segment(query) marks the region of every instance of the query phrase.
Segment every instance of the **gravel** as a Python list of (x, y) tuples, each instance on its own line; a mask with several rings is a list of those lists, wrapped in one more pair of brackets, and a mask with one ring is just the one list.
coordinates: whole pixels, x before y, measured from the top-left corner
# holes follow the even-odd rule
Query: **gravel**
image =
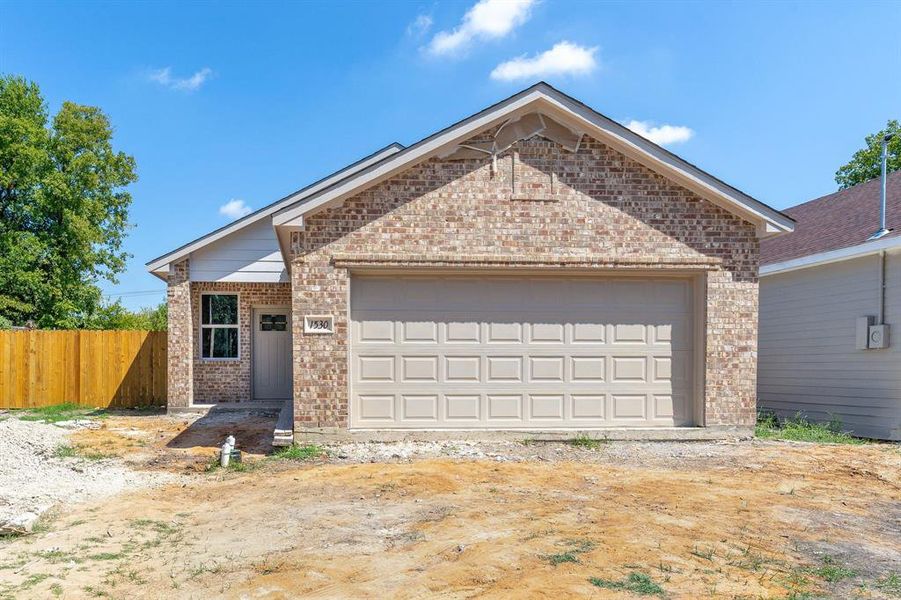
[(698, 462), (709, 464), (711, 460), (727, 465), (738, 461), (754, 442), (712, 441), (635, 442), (625, 441), (602, 442), (587, 448), (564, 442), (499, 440), (494, 441), (458, 440), (436, 441), (354, 442), (324, 444), (330, 460), (336, 462), (405, 462), (427, 458), (448, 458), (466, 460), (483, 459), (501, 462), (516, 461), (570, 461), (614, 464), (639, 467), (656, 466), (672, 468), (691, 468)]
[(59, 447), (68, 445), (67, 436), (75, 429), (98, 426), (95, 422), (81, 420), (49, 424), (22, 420), (0, 414), (0, 504), (0, 534), (28, 532), (40, 515), (59, 503), (70, 504), (108, 496), (131, 489), (158, 485), (174, 481), (178, 476), (162, 473), (148, 473), (135, 471), (125, 466), (117, 459), (92, 460), (74, 457), (60, 458), (55, 455)]

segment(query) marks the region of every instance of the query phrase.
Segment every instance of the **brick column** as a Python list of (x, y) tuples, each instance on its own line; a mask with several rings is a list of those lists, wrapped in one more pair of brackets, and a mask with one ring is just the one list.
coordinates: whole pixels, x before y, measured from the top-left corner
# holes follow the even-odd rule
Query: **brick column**
[(186, 259), (176, 264), (171, 264), (169, 268), (167, 297), (168, 309), (168, 408), (189, 407), (193, 400), (193, 344), (194, 335), (189, 273), (189, 261)]

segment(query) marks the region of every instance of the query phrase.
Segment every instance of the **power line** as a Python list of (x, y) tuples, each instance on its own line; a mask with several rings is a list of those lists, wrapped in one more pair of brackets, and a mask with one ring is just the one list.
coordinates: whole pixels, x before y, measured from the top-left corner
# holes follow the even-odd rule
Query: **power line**
[(109, 293), (103, 294), (107, 297), (134, 297), (138, 296), (159, 295), (165, 294), (165, 290), (143, 290), (141, 291), (131, 291), (116, 293)]

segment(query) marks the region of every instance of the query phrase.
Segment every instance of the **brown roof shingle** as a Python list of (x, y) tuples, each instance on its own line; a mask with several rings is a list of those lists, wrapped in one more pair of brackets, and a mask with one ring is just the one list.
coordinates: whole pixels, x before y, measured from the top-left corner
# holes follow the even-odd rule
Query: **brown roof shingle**
[[(803, 203), (783, 211), (797, 221), (794, 232), (761, 241), (761, 264), (771, 264), (827, 251), (850, 247), (863, 243), (879, 228), (880, 179), (877, 178), (847, 189)], [(887, 228), (893, 231), (885, 237), (898, 236), (901, 232), (901, 170), (888, 174), (887, 189)]]

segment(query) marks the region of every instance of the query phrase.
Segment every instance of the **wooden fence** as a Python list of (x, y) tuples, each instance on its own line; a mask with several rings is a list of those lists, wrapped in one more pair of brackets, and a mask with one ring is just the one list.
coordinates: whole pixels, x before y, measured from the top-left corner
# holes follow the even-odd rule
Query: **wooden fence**
[(167, 387), (167, 332), (129, 331), (66, 331), (34, 330), (30, 331), (0, 331), (0, 408), (31, 408), (70, 403), (93, 407), (127, 407), (165, 404)]

